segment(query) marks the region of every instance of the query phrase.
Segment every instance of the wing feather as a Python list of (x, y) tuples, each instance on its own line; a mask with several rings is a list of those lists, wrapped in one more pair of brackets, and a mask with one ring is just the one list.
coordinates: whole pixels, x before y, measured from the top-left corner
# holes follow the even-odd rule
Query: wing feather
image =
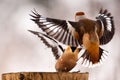
[[(57, 41), (56, 41), (50, 37), (45, 34), (38, 32), (30, 30), (27, 30), (30, 32), (36, 35), (42, 40), (44, 44), (52, 49), (52, 52), (55, 58), (56, 59), (57, 59), (61, 56), (60, 53), (62, 52), (63, 54), (64, 50), (61, 45), (58, 44)], [(53, 42), (55, 44), (51, 44), (49, 41), (49, 40)]]
[(76, 47), (79, 46), (78, 40), (75, 39), (74, 36), (73, 37), (71, 33), (70, 33), (68, 24), (66, 24), (70, 21), (56, 19), (48, 18), (44, 17), (40, 15), (35, 11), (33, 12), (32, 10), (33, 15), (30, 15), (34, 18), (30, 20), (33, 20), (39, 27), (40, 28), (47, 33), (47, 34), (60, 42), (62, 42), (64, 44)]
[(110, 14), (107, 10), (103, 10), (101, 9), (97, 17), (96, 16), (97, 22), (102, 28), (101, 28), (103, 31), (103, 35), (100, 39), (100, 44), (107, 44), (113, 37), (115, 31), (113, 17), (111, 16), (111, 12)]

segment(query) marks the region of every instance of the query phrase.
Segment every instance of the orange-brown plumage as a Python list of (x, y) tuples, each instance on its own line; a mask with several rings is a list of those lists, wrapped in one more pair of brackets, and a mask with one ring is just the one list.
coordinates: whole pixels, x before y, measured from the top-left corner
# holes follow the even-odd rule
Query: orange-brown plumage
[(86, 18), (84, 12), (77, 12), (75, 15), (75, 21), (71, 21), (56, 19), (44, 17), (40, 15), (36, 12), (36, 11), (32, 13), (35, 15), (30, 15), (34, 18), (32, 20), (36, 22), (34, 23), (37, 23), (39, 27), (49, 35), (60, 42), (62, 42), (64, 44), (76, 47), (80, 46), (84, 47), (85, 51), (82, 55), (83, 56), (80, 56), (84, 58), (83, 63), (85, 59), (86, 59), (94, 64), (100, 61), (101, 57), (105, 51), (104, 49), (100, 48), (99, 44), (100, 45), (103, 45), (108, 43), (109, 42), (110, 42), (114, 35), (115, 30), (114, 25), (114, 23), (113, 16), (111, 16), (111, 12), (110, 14), (106, 9), (104, 10), (101, 9), (98, 14), (98, 16), (96, 16), (96, 20), (93, 20)]
[[(101, 34), (98, 36), (97, 30), (95, 26), (96, 26), (96, 23), (94, 21), (84, 18), (85, 19), (81, 19), (80, 18), (79, 23), (83, 23), (84, 25), (83, 26), (85, 27), (82, 27), (83, 29), (80, 28), (80, 29), (78, 28), (80, 30), (77, 30), (78, 34), (79, 32), (80, 34), (82, 29), (82, 34), (83, 32), (82, 36), (83, 34), (82, 41), (83, 46), (87, 51), (87, 52), (90, 57), (89, 56), (90, 60), (90, 62), (91, 60), (94, 65), (95, 63), (99, 62), (99, 36), (101, 36)], [(80, 37), (78, 40), (79, 40), (82, 38)], [(80, 36), (81, 34), (78, 35)]]
[(56, 70), (62, 72), (67, 72), (71, 70), (73, 68), (74, 68), (78, 59), (78, 55), (79, 51), (77, 47), (76, 49), (73, 53), (70, 46), (68, 46), (62, 55), (57, 61), (55, 65)]
[(91, 36), (89, 35), (93, 36), (95, 35), (93, 34), (88, 35), (90, 34), (86, 33), (85, 33), (83, 37), (83, 44), (88, 53), (90, 57), (90, 60), (94, 63), (92, 64), (99, 62), (99, 41), (97, 37), (96, 40), (91, 41), (90, 38), (90, 37)]
[(79, 38), (79, 33), (78, 32), (74, 32), (74, 35), (72, 35), (76, 38), (75, 39), (79, 40), (80, 36)]

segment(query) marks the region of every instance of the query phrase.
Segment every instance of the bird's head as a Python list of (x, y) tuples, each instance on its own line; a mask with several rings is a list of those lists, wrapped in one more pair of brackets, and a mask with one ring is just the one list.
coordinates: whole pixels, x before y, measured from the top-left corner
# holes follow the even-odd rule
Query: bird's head
[(73, 53), (71, 48), (72, 47), (68, 46), (65, 51), (64, 53)]
[(80, 19), (84, 19), (85, 17), (85, 13), (83, 12), (76, 12), (75, 17), (75, 21), (79, 21)]

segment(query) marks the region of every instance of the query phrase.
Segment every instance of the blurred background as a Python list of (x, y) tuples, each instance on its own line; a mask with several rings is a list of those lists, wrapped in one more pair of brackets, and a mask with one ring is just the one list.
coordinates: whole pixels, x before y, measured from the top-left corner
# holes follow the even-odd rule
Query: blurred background
[(40, 39), (27, 31), (28, 30), (34, 30), (41, 31), (34, 22), (33, 22), (29, 19), (32, 18), (28, 15), (31, 14), (31, 10), (34, 10), (34, 8), (42, 15), (49, 17), (61, 19), (72, 20), (74, 21), (74, 16), (75, 12), (79, 11), (83, 11), (85, 12), (87, 17), (93, 19), (96, 17), (101, 7), (102, 8), (108, 9), (109, 13), (110, 11), (114, 17), (115, 25), (116, 31), (115, 29), (115, 34), (111, 42), (104, 46), (100, 46), (102, 47), (106, 50), (110, 52), (108, 57), (103, 63), (103, 64), (94, 68), (89, 68), (81, 66), (78, 62), (78, 65), (71, 71), (75, 71), (79, 70), (83, 72), (89, 72), (89, 80), (119, 80), (120, 76), (119, 77), (120, 71), (120, 41), (120, 27), (119, 29), (120, 21), (120, 17), (119, 13), (120, 11), (119, 7), (120, 0), (0, 0), (0, 75), (4, 73), (15, 72), (19, 72), (24, 71), (24, 72), (28, 71), (45, 72), (54, 72), (55, 70), (54, 68), (55, 60), (50, 49), (45, 46)]

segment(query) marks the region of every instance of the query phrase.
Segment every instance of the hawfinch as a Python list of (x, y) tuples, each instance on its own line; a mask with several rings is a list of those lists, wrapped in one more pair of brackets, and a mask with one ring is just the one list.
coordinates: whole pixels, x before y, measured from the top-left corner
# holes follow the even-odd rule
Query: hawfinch
[(69, 21), (57, 19), (49, 18), (43, 16), (39, 14), (35, 11), (31, 11), (33, 12), (33, 15), (30, 15), (34, 18), (30, 20), (32, 20), (48, 35), (52, 37), (56, 40), (64, 44), (69, 45), (75, 47), (82, 46), (85, 50), (85, 51), (82, 56), (83, 60), (84, 63), (85, 59), (92, 63), (93, 64), (98, 63), (100, 61), (102, 54), (103, 56), (104, 51), (101, 47), (100, 49), (100, 45), (104, 45), (111, 41), (111, 40), (113, 37), (115, 29), (114, 26), (113, 17), (111, 15), (106, 9), (104, 10), (101, 9), (99, 12), (98, 17), (97, 15), (96, 20), (92, 20), (88, 18), (85, 17), (85, 13), (83, 12), (77, 12), (75, 15), (75, 21)]
[(67, 72), (74, 68), (75, 67), (78, 60), (78, 54), (81, 49), (82, 48), (71, 47), (69, 46), (68, 45), (66, 49), (63, 49), (62, 45), (61, 45), (56, 41), (52, 38), (45, 34), (39, 32), (28, 30), (31, 32), (36, 35), (42, 40), (44, 44), (52, 49), (53, 55), (54, 55), (56, 60), (55, 69), (59, 72)]

